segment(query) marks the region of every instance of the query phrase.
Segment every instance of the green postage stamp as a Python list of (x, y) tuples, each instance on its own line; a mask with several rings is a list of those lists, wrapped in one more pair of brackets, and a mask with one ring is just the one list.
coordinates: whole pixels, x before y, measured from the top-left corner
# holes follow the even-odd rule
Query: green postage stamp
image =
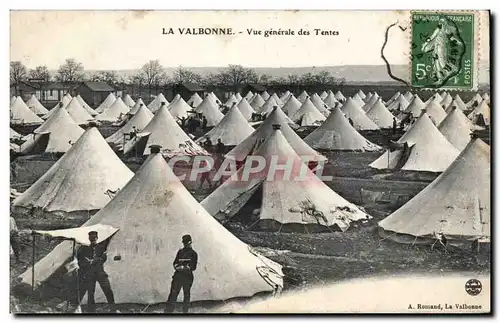
[(469, 90), (474, 88), (476, 63), (475, 58), (475, 42), (474, 38), (476, 18), (473, 13), (459, 12), (412, 12), (411, 75), (411, 83), (413, 87), (430, 88), (448, 88)]

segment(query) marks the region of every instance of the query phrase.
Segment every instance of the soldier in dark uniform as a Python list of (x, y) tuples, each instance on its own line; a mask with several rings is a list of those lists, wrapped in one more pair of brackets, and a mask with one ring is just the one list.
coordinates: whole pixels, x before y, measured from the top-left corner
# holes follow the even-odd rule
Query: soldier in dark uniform
[(114, 304), (114, 296), (111, 288), (109, 279), (107, 274), (104, 270), (103, 266), (107, 259), (106, 250), (107, 245), (103, 243), (97, 244), (98, 234), (95, 230), (88, 232), (90, 244), (89, 246), (82, 245), (77, 252), (77, 256), (79, 268), (79, 304), (86, 292), (88, 292), (87, 298), (88, 298), (89, 311), (95, 311), (95, 300), (94, 298), (96, 282), (98, 282), (109, 304)]
[(190, 291), (194, 280), (193, 271), (195, 271), (197, 267), (198, 257), (197, 253), (191, 248), (192, 240), (191, 235), (184, 235), (182, 238), (183, 248), (178, 251), (173, 263), (175, 270), (175, 272), (172, 278), (171, 287), (166, 306), (165, 313), (172, 313), (174, 310), (178, 295), (181, 289), (183, 290), (183, 313), (188, 313), (190, 302)]

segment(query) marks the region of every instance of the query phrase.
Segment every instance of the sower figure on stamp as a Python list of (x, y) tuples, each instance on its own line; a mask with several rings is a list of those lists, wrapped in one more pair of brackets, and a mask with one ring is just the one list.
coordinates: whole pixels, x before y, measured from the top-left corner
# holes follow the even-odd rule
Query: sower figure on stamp
[(192, 240), (191, 235), (184, 235), (182, 238), (183, 248), (178, 251), (173, 264), (175, 272), (172, 278), (171, 287), (166, 306), (165, 313), (171, 313), (174, 311), (177, 298), (181, 289), (183, 290), (183, 313), (188, 313), (190, 302), (190, 293), (194, 278), (193, 273), (196, 269), (198, 260), (198, 254), (191, 248)]
[(98, 236), (98, 232), (94, 231), (88, 232), (90, 244), (89, 246), (80, 246), (77, 255), (79, 270), (79, 292), (78, 301), (81, 302), (86, 292), (88, 292), (87, 298), (88, 298), (89, 311), (95, 311), (95, 300), (94, 296), (95, 292), (96, 282), (98, 282), (109, 304), (114, 304), (114, 296), (107, 273), (104, 270), (104, 264), (107, 260), (106, 249), (106, 245), (104, 242), (97, 244)]

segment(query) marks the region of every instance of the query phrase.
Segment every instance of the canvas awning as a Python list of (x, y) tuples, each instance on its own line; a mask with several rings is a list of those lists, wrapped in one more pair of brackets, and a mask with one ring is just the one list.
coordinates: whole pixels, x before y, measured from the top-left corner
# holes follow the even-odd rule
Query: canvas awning
[(73, 240), (82, 245), (89, 245), (90, 243), (88, 236), (88, 233), (92, 231), (98, 231), (98, 237), (97, 244), (107, 239), (116, 233), (119, 229), (113, 227), (108, 225), (96, 224), (96, 225), (65, 229), (55, 230), (34, 230), (33, 232), (40, 235), (62, 238)]

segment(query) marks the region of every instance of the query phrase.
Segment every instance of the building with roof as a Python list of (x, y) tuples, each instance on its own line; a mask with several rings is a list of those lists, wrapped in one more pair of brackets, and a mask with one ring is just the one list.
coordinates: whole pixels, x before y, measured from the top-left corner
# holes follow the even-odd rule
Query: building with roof
[(121, 94), (117, 92), (115, 88), (105, 82), (98, 82), (88, 81), (80, 84), (75, 90), (91, 107), (96, 107), (100, 105), (106, 98), (111, 92), (117, 96), (120, 96)]
[(186, 101), (190, 99), (193, 94), (197, 93), (200, 97), (204, 98), (205, 89), (199, 85), (194, 83), (188, 82), (185, 82), (181, 83), (175, 84), (166, 91), (166, 95), (169, 100), (170, 100), (177, 94), (178, 94)]

